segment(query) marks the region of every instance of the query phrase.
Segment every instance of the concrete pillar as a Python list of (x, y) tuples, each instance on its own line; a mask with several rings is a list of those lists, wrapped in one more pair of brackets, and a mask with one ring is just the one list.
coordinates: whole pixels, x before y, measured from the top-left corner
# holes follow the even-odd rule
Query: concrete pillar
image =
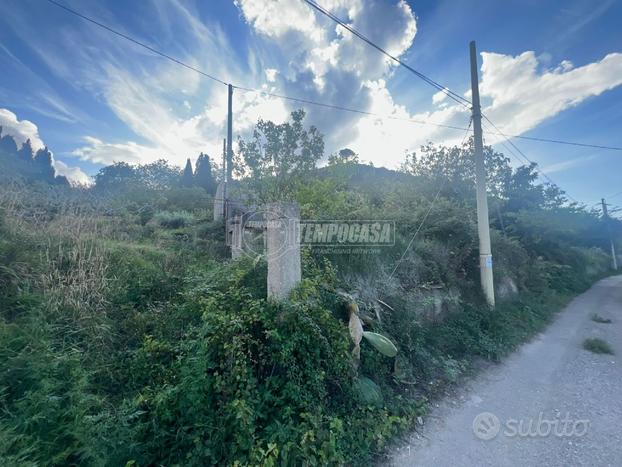
[(231, 242), (231, 251), (232, 259), (236, 259), (243, 255), (243, 237), (244, 233), (243, 228), (243, 220), (242, 215), (236, 215), (230, 220)]
[(280, 300), (286, 299), (291, 291), (301, 280), (300, 230), (299, 206), (295, 203), (271, 203), (266, 206), (266, 257), (268, 265), (267, 290), (268, 298)]
[(219, 182), (214, 198), (213, 213), (213, 220), (216, 221), (220, 220), (224, 218), (224, 205), (225, 187), (223, 182)]

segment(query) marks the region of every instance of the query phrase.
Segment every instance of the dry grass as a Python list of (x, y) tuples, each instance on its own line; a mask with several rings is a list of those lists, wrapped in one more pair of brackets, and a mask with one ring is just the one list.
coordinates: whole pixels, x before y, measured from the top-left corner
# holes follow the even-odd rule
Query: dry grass
[(33, 197), (33, 191), (16, 184), (9, 184), (0, 188), (0, 204), (3, 208), (4, 220), (8, 228), (21, 238), (27, 239), (31, 243), (39, 246), (39, 267), (35, 270), (20, 271), (22, 286), (41, 291), (45, 299), (45, 312), (72, 320), (77, 327), (98, 339), (104, 335), (96, 328), (102, 325), (106, 313), (107, 277), (107, 253), (103, 239), (113, 237), (110, 223), (103, 222), (93, 206), (85, 206), (77, 196), (68, 196), (53, 190), (37, 193)]

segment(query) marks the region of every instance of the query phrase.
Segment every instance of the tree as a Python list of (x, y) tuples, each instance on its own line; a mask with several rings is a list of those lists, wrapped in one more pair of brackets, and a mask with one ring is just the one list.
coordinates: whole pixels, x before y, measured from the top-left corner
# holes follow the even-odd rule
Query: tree
[(138, 176), (135, 168), (132, 166), (124, 162), (118, 162), (103, 168), (95, 175), (95, 189), (105, 191), (121, 191), (129, 188), (138, 181)]
[(181, 180), (181, 185), (184, 187), (191, 187), (193, 184), (194, 178), (193, 174), (193, 170), (190, 158), (188, 158), (187, 161), (186, 165), (183, 172)]
[(40, 149), (34, 154), (30, 139), (26, 140), (19, 149), (13, 137), (9, 135), (2, 135), (2, 128), (0, 125), (0, 161), (2, 165), (0, 169), (3, 175), (8, 178), (14, 178), (18, 177), (29, 182), (35, 182), (39, 181), (50, 184), (63, 185), (69, 185), (67, 178), (63, 176), (56, 176), (54, 167), (52, 154), (47, 147)]
[(211, 161), (209, 155), (201, 153), (197, 160), (194, 178), (194, 184), (199, 187), (205, 189), (207, 193), (215, 194), (217, 187), (217, 183), (213, 174)]
[(50, 152), (47, 147), (38, 150), (35, 155), (33, 160), (34, 172), (34, 179), (46, 182), (47, 183), (52, 184), (56, 183), (55, 171), (53, 165), (53, 160), (51, 152)]
[(332, 166), (340, 164), (356, 164), (360, 163), (358, 154), (349, 148), (345, 148), (340, 150), (337, 154), (333, 154), (329, 156), (328, 163), (329, 166)]
[(7, 134), (2, 137), (2, 132), (3, 128), (0, 125), (0, 152), (8, 156), (12, 156), (16, 154), (18, 149), (15, 141), (13, 137)]
[[(411, 174), (427, 178), (437, 183), (446, 180), (446, 190), (455, 193), (464, 198), (471, 195), (475, 189), (475, 168), (473, 144), (471, 139), (461, 146), (447, 147), (435, 145), (431, 143), (421, 147), (419, 154), (413, 153), (409, 155), (402, 166), (402, 170)], [(509, 159), (504, 154), (496, 152), (491, 146), (485, 146), (484, 150), (487, 190), (494, 196), (500, 196), (512, 174), (512, 169), (509, 163)]]
[(17, 153), (18, 157), (23, 161), (27, 163), (28, 163), (32, 162), (34, 155), (34, 154), (30, 139), (27, 139)]
[(146, 189), (160, 191), (169, 189), (178, 185), (179, 181), (180, 173), (178, 168), (170, 165), (165, 159), (160, 159), (151, 163), (136, 166), (135, 170), (137, 178), (137, 183)]
[(240, 176), (249, 174), (257, 196), (264, 201), (283, 199), (291, 198), (297, 184), (301, 181), (303, 176), (316, 167), (316, 163), (323, 156), (324, 148), (323, 135), (313, 125), (307, 129), (302, 125), (306, 113), (302, 110), (298, 110), (291, 113), (291, 121), (279, 124), (259, 119), (250, 141), (238, 140), (239, 148), (236, 158), (235, 173)]

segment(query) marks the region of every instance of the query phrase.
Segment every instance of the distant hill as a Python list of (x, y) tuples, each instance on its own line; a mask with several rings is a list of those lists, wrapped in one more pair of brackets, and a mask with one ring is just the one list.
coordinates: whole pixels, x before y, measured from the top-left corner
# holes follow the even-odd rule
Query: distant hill
[(369, 193), (376, 193), (379, 195), (393, 190), (397, 185), (406, 184), (411, 184), (417, 180), (417, 178), (407, 173), (380, 167), (357, 163), (346, 163), (322, 167), (317, 169), (317, 176), (321, 179), (335, 179), (344, 183), (354, 189), (360, 189)]

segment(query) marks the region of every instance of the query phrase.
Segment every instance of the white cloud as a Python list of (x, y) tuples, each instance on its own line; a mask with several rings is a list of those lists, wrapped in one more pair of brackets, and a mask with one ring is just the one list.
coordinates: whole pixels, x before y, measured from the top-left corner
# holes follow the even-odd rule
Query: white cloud
[(482, 111), (505, 132), (512, 134), (521, 134), (535, 127), (546, 120), (569, 108), (574, 107), (590, 97), (597, 96), (622, 84), (622, 53), (610, 53), (601, 60), (573, 69), (569, 61), (564, 61), (555, 69), (538, 72), (539, 63), (534, 52), (528, 51), (516, 56), (503, 55), (494, 53), (483, 53), (481, 88), (482, 99), (491, 101)]
[[(144, 24), (157, 24), (157, 47), (176, 45), (172, 55), (228, 81), (277, 93), (396, 117), (388, 120), (307, 106), (308, 120), (325, 133), (327, 153), (348, 145), (375, 164), (394, 167), (403, 161), (404, 151), (412, 151), (429, 141), (444, 144), (458, 143), (464, 136), (463, 132), (406, 122), (397, 119), (426, 120), (465, 128), (469, 118), (468, 110), (451, 102), (442, 92), (434, 94), (429, 108), (410, 112), (389, 89), (394, 63), (298, 0), (235, 0), (244, 18), (255, 32), (245, 58), (221, 52), (234, 49), (217, 23), (202, 23), (190, 3), (172, 0), (154, 3)], [(109, 139), (90, 131), (74, 154), (78, 158), (104, 164), (122, 160), (135, 163), (165, 158), (178, 165), (203, 152), (219, 157), (226, 124), (226, 88), (110, 36), (108, 32), (87, 26), (77, 34), (64, 29), (55, 40), (67, 47), (46, 47), (45, 38), (28, 33), (30, 41), (39, 41), (34, 49), (58, 76), (96, 94), (135, 135), (121, 139)], [(552, 68), (546, 53), (525, 52), (516, 56), (482, 52), (481, 95), (485, 113), (507, 133), (522, 134), (562, 111), (622, 84), (622, 54), (611, 54), (594, 63), (576, 67), (568, 59)], [(405, 0), (323, 0), (321, 4), (399, 58), (411, 47), (417, 33), (417, 19)], [(281, 122), (297, 104), (237, 89), (234, 93), (234, 136), (247, 134), (259, 117)], [(453, 89), (470, 99), (466, 75), (464, 89)], [(63, 51), (70, 46), (76, 55), (69, 59)], [(150, 37), (146, 31), (134, 31), (138, 37)], [(23, 33), (27, 32), (27, 23), (19, 24)], [(179, 29), (188, 32), (178, 38)]]
[(278, 72), (279, 71), (273, 68), (268, 68), (266, 69), (265, 70), (266, 78), (268, 82), (273, 82), (276, 80), (276, 76)]
[(16, 115), (16, 114), (7, 109), (0, 109), (0, 125), (2, 128), (2, 133), (3, 135), (7, 134), (13, 137), (19, 148), (26, 140), (30, 139), (32, 147), (35, 151), (45, 146), (39, 135), (37, 126), (33, 123), (27, 120), (19, 120)]
[(148, 162), (158, 159), (158, 153), (152, 148), (132, 142), (122, 143), (107, 143), (93, 136), (84, 136), (85, 145), (72, 151), (72, 155), (78, 157), (82, 160), (100, 164), (110, 165), (116, 162), (120, 162), (124, 161), (129, 163)]
[(430, 125), (420, 124), (415, 122), (430, 122), (467, 128), (469, 115), (462, 106), (449, 106), (430, 112), (411, 114), (405, 107), (395, 103), (383, 80), (365, 83), (371, 94), (370, 112), (380, 115), (394, 117), (390, 120), (371, 116), (362, 117), (357, 123), (358, 137), (346, 145), (359, 154), (363, 160), (370, 161), (377, 165), (396, 168), (404, 159), (406, 152), (410, 152), (431, 141), (436, 142), (442, 141), (446, 144), (459, 144), (466, 132)]
[(592, 160), (596, 159), (599, 156), (596, 154), (592, 154), (592, 155), (576, 158), (571, 159), (547, 165), (541, 168), (542, 172), (548, 175), (553, 173), (565, 171), (572, 168), (583, 165)]
[[(507, 55), (483, 53), (482, 76), (480, 86), (484, 113), (505, 132), (511, 134), (521, 134), (534, 128), (547, 119), (592, 97), (622, 84), (622, 54), (610, 54), (599, 61), (575, 68), (569, 61), (563, 61), (554, 69), (538, 72), (540, 65), (533, 52), (526, 52), (515, 57)], [(448, 145), (460, 143), (465, 132), (411, 123), (404, 121), (366, 116), (358, 120), (356, 136), (342, 144), (358, 151), (363, 160), (369, 160), (378, 165), (397, 167), (403, 159), (405, 151), (417, 150), (421, 145), (430, 141)], [(431, 122), (466, 128), (469, 118), (469, 111), (459, 104), (447, 105), (441, 91), (433, 96), (433, 103), (442, 103), (435, 111), (412, 114), (403, 106), (396, 104), (383, 80), (365, 83), (371, 97), (368, 111), (382, 115), (397, 118)], [(565, 170), (581, 163), (584, 159), (556, 163), (547, 168), (551, 172)], [(490, 134), (484, 134), (488, 143), (498, 142), (500, 138)]]
[(307, 34), (314, 40), (319, 40), (324, 32), (317, 26), (313, 12), (304, 2), (287, 0), (276, 0), (267, 2), (260, 0), (235, 0), (236, 5), (242, 10), (248, 22), (252, 24), (257, 31), (270, 37), (278, 38), (293, 30)]
[(439, 91), (433, 95), (432, 100), (433, 104), (436, 105), (441, 104), (447, 97), (447, 93), (443, 91)]
[[(287, 94), (303, 99), (324, 102), (339, 106), (368, 109), (373, 100), (372, 89), (364, 84), (389, 78), (395, 68), (395, 64), (360, 40), (302, 2), (282, 0), (268, 3), (260, 0), (237, 0), (237, 4), (247, 21), (259, 35), (257, 40), (266, 42), (272, 47), (277, 47), (281, 55), (279, 72), (274, 84), (280, 94)], [(401, 56), (412, 44), (417, 31), (415, 16), (409, 5), (403, 0), (392, 2), (372, 0), (325, 0), (321, 4), (395, 56)], [(327, 152), (356, 140), (360, 134), (358, 122), (360, 115), (329, 111), (311, 106), (305, 106), (308, 116), (308, 123), (314, 124), (325, 132)], [(295, 103), (287, 103), (292, 107), (301, 107)]]
[(54, 160), (54, 166), (56, 174), (64, 176), (69, 180), (72, 185), (91, 185), (93, 182), (92, 178), (85, 173), (78, 167), (72, 167), (59, 160)]
[[(225, 133), (227, 109), (226, 95), (214, 100), (217, 104), (205, 107), (203, 111), (187, 119), (178, 118), (175, 113), (154, 90), (132, 77), (119, 71), (120, 84), (112, 84), (108, 91), (108, 102), (117, 115), (138, 135), (148, 142), (143, 144), (132, 141), (108, 142), (94, 136), (83, 137), (85, 144), (72, 152), (74, 156), (99, 164), (109, 164), (121, 161), (132, 163), (147, 163), (163, 158), (178, 166), (182, 166), (188, 157), (192, 159), (204, 152), (218, 158), (222, 147), (222, 137)], [(254, 92), (237, 91), (234, 95), (235, 133), (249, 131), (260, 117), (277, 122), (285, 121), (289, 113), (281, 100), (266, 97)]]

